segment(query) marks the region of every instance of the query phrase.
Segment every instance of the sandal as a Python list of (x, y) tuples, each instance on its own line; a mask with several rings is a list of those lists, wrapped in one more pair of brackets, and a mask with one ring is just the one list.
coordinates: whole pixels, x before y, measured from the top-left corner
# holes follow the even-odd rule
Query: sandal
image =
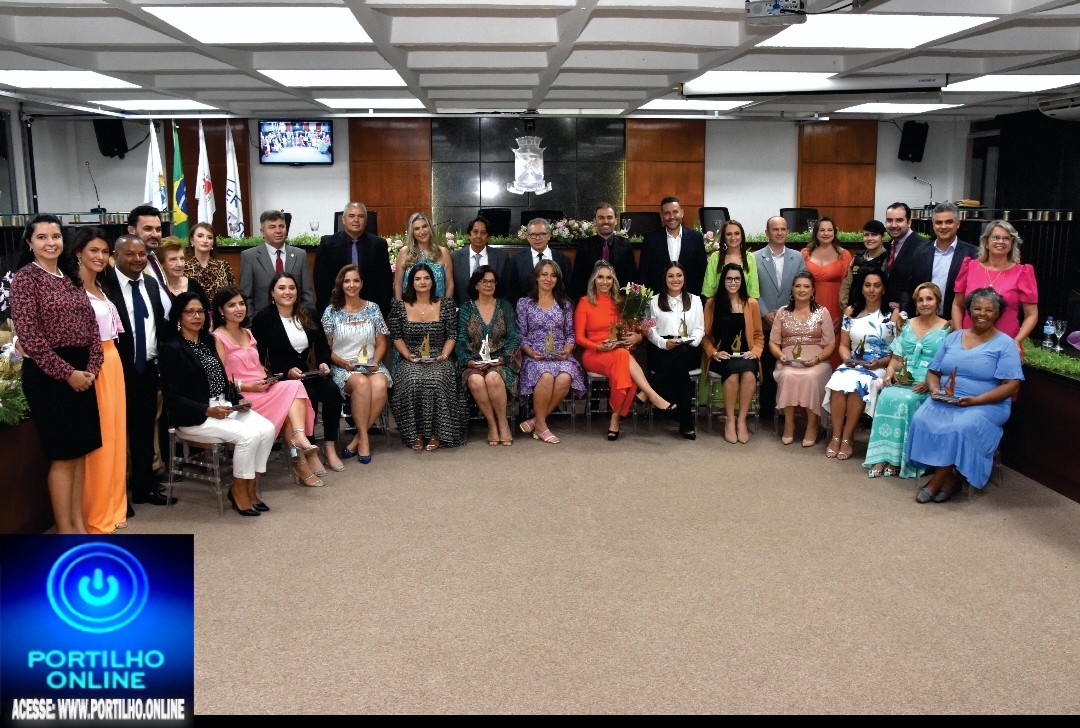
[[(837, 442), (837, 443), (841, 442), (841, 438), (837, 437), (833, 437), (830, 441), (825, 453), (827, 458), (837, 458), (838, 454), (838, 449), (834, 449), (832, 446), (832, 443)], [(871, 476), (874, 477), (879, 477), (877, 476)]]
[(487, 441), (488, 446), (498, 446), (501, 442), (498, 437), (497, 432), (495, 437), (493, 438), (489, 430)]
[(561, 441), (548, 429), (546, 429), (539, 433), (533, 433), (533, 439), (539, 440), (551, 444), (557, 444)]
[(846, 460), (850, 458), (853, 450), (851, 441), (843, 438), (840, 450), (835, 457), (839, 460)]
[(428, 442), (424, 449), (427, 451), (434, 451), (440, 448), (441, 444), (437, 437), (431, 437)]
[(891, 465), (886, 465), (882, 473), (882, 477), (888, 477), (899, 476), (899, 468)]
[(521, 431), (527, 434), (533, 432), (535, 425), (535, 417), (530, 419), (526, 420), (519, 423), (519, 427)]
[(500, 444), (505, 447), (509, 447), (513, 445), (513, 439), (512, 437), (504, 440), (500, 440)]
[[(318, 451), (318, 445), (310, 444), (307, 446), (303, 446), (297, 443), (294, 439), (290, 439), (290, 445), (295, 448), (300, 452), (305, 454), (309, 452)], [(293, 430), (293, 434), (299, 433), (302, 434), (306, 437), (305, 429), (301, 428), (297, 428)]]
[(422, 439), (418, 437), (413, 441), (411, 445), (411, 449), (418, 452), (422, 451), (424, 447), (424, 444)]
[(875, 466), (867, 471), (867, 477), (871, 479), (879, 478), (885, 476), (884, 466), (880, 467)]

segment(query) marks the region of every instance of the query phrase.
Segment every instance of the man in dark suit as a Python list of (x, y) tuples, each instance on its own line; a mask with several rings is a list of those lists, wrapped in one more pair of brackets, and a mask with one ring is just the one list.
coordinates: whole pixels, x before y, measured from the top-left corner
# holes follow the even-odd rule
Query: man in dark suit
[(643, 244), (638, 274), (641, 281), (655, 292), (665, 292), (665, 271), (669, 262), (675, 260), (683, 265), (685, 278), (685, 291), (701, 297), (707, 262), (707, 256), (702, 233), (683, 227), (684, 213), (677, 198), (670, 196), (663, 199), (660, 206), (663, 228), (645, 234)]
[(766, 234), (769, 240), (768, 245), (755, 252), (759, 283), (759, 306), (766, 345), (761, 356), (762, 376), (759, 386), (759, 416), (766, 419), (772, 419), (775, 409), (776, 383), (772, 373), (777, 363), (768, 346), (772, 326), (778, 309), (790, 303), (792, 285), (796, 274), (806, 270), (805, 261), (800, 252), (787, 246), (788, 228), (786, 219), (780, 215), (767, 219)]
[(513, 288), (508, 289), (505, 298), (512, 304), (516, 304), (517, 300), (527, 294), (532, 283), (534, 267), (544, 260), (553, 260), (559, 266), (564, 286), (572, 274), (571, 260), (563, 253), (550, 247), (551, 227), (548, 220), (541, 218), (535, 218), (527, 224), (527, 238), (530, 249), (516, 251), (510, 261), (511, 275)]
[(886, 283), (886, 302), (896, 303), (902, 311), (906, 311), (910, 303), (913, 288), (923, 280), (915, 280), (914, 261), (920, 256), (916, 253), (929, 245), (929, 241), (911, 229), (911, 214), (909, 205), (899, 202), (895, 202), (887, 208), (885, 223), (886, 229), (892, 239), (888, 261), (886, 265), (888, 276)]
[(494, 270), (498, 284), (495, 295), (505, 299), (506, 293), (516, 287), (512, 279), (513, 272), (509, 256), (505, 250), (492, 248), (488, 245), (489, 235), (488, 222), (484, 217), (478, 216), (471, 221), (467, 227), (469, 245), (456, 250), (451, 254), (454, 282), (454, 298), (459, 307), (471, 298), (469, 280), (477, 268), (484, 265), (490, 266)]
[[(933, 281), (942, 291), (942, 300), (938, 313), (948, 319), (951, 315), (954, 293), (953, 289), (956, 278), (964, 259), (977, 257), (978, 248), (974, 245), (959, 240), (957, 236), (960, 226), (959, 210), (955, 204), (948, 202), (939, 204), (933, 209), (932, 216), (935, 239), (931, 244), (918, 248), (913, 265), (913, 273), (914, 287), (925, 281)], [(913, 318), (916, 314), (914, 300), (910, 300), (905, 311)]]
[(601, 202), (596, 205), (594, 223), (598, 233), (579, 242), (574, 263), (573, 277), (568, 286), (568, 291), (575, 302), (586, 294), (587, 285), (596, 262), (603, 259), (611, 263), (620, 286), (637, 279), (638, 273), (631, 246), (628, 240), (615, 234), (618, 218), (612, 204)]
[(269, 303), (268, 291), (271, 279), (279, 270), (293, 275), (298, 284), (301, 305), (314, 312), (314, 293), (311, 271), (307, 261), (307, 254), (303, 249), (285, 244), (287, 233), (286, 221), (283, 212), (269, 209), (260, 215), (260, 231), (264, 238), (264, 244), (245, 249), (240, 256), (240, 289), (244, 295), (247, 305), (248, 320)]
[(115, 271), (109, 276), (108, 296), (118, 310), (124, 329), (117, 338), (117, 347), (124, 371), (126, 403), (126, 420), (130, 467), (128, 484), (131, 504), (167, 505), (168, 501), (154, 472), (154, 441), (159, 387), (157, 361), (158, 336), (164, 332), (167, 325), (157, 282), (145, 272), (148, 258), (146, 244), (136, 235), (122, 235), (115, 244)]
[(332, 235), (322, 236), (315, 258), (313, 268), (316, 321), (320, 320), (325, 308), (330, 304), (330, 297), (336, 277), (342, 267), (348, 264), (356, 264), (360, 268), (363, 281), (362, 297), (377, 303), (384, 318), (388, 317), (393, 290), (393, 278), (386, 239), (366, 231), (367, 219), (367, 208), (362, 202), (350, 201), (344, 208), (342, 219), (343, 230)]

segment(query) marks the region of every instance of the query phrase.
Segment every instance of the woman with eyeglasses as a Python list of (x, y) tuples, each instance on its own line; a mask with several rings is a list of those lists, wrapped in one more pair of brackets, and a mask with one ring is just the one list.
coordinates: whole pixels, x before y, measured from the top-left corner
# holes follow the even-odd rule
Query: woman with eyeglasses
[(196, 441), (202, 438), (217, 438), (233, 445), (232, 461), (233, 483), (228, 496), (234, 510), (243, 516), (253, 517), (270, 510), (257, 494), (258, 476), (264, 474), (277, 431), (274, 424), (239, 400), (232, 402), (228, 400), (230, 389), (228, 376), (217, 352), (215, 340), (206, 327), (207, 312), (204, 301), (193, 293), (186, 292), (177, 296), (169, 315), (170, 327), (180, 333), (163, 341), (158, 349), (162, 390), (169, 422), (179, 433)]
[(722, 270), (723, 291), (708, 299), (704, 308), (704, 336), (702, 344), (709, 371), (720, 375), (724, 397), (725, 419), (725, 439), (730, 443), (748, 443), (750, 439), (747, 420), (761, 375), (761, 356), (765, 343), (760, 310), (756, 299), (749, 295), (743, 269), (738, 263), (726, 263)]
[(511, 392), (516, 392), (520, 363), (516, 358), (519, 342), (514, 310), (506, 300), (494, 297), (499, 277), (490, 265), (480, 265), (469, 280), (469, 300), (462, 305), (458, 313), (458, 334), (455, 350), (465, 383), (486, 421), (488, 428), (487, 441), (489, 446), (512, 446), (513, 440), (507, 416), (507, 401)]
[(1038, 289), (1033, 265), (1020, 263), (1020, 248), (1023, 241), (1014, 227), (1006, 220), (996, 220), (987, 225), (981, 237), (978, 256), (964, 260), (954, 283), (955, 294), (951, 313), (951, 324), (954, 331), (970, 327), (972, 320), (967, 310), (967, 296), (973, 291), (987, 286), (1001, 295), (1005, 305), (995, 325), (997, 329), (1013, 338), (1021, 359), (1024, 355), (1023, 342), (1034, 330), (1038, 321)]

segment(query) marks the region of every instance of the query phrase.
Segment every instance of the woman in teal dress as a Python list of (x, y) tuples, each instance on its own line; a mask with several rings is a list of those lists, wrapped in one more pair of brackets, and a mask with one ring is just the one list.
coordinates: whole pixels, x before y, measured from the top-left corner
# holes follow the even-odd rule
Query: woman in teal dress
[(923, 469), (915, 467), (905, 459), (905, 445), (911, 421), (919, 407), (929, 395), (925, 381), (928, 367), (950, 330), (949, 322), (936, 314), (943, 294), (935, 284), (927, 282), (916, 287), (913, 298), (918, 316), (906, 323), (890, 345), (891, 358), (882, 382), (884, 386), (878, 397), (863, 467), (867, 469), (869, 478), (896, 476), (903, 478), (914, 478), (923, 475)]
[[(489, 265), (478, 266), (469, 280), (469, 300), (463, 303), (458, 313), (459, 321), (455, 351), (465, 384), (485, 419), (488, 427), (487, 445), (511, 446), (513, 440), (507, 416), (508, 393), (517, 391), (519, 361), (515, 357), (519, 347), (519, 340), (514, 309), (508, 302), (494, 296), (498, 280), (495, 270)], [(487, 341), (487, 351), (482, 350)]]
[(402, 298), (403, 284), (413, 266), (421, 262), (426, 263), (431, 270), (435, 283), (435, 294), (440, 300), (454, 297), (453, 270), (450, 251), (436, 239), (429, 219), (423, 213), (415, 212), (408, 219), (405, 243), (397, 256), (394, 274), (394, 295), (397, 300)]

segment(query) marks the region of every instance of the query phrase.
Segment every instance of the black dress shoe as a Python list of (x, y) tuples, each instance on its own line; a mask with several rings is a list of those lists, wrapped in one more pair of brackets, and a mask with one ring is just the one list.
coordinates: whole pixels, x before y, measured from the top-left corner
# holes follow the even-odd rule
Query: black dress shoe
[(135, 516), (135, 512), (131, 505), (130, 500), (127, 505), (127, 509), (126, 516), (127, 518), (131, 518)]
[(170, 499), (163, 492), (153, 492), (153, 493), (142, 495), (133, 494), (128, 504), (148, 504), (160, 506), (172, 505), (178, 502), (178, 499), (174, 497)]
[(228, 499), (231, 504), (233, 509), (241, 515), (248, 517), (260, 515), (260, 511), (253, 507), (246, 509), (240, 509), (237, 504), (230, 490), (227, 494)]
[(270, 511), (270, 507), (263, 502), (259, 501), (252, 504), (252, 508), (260, 512), (266, 512)]

